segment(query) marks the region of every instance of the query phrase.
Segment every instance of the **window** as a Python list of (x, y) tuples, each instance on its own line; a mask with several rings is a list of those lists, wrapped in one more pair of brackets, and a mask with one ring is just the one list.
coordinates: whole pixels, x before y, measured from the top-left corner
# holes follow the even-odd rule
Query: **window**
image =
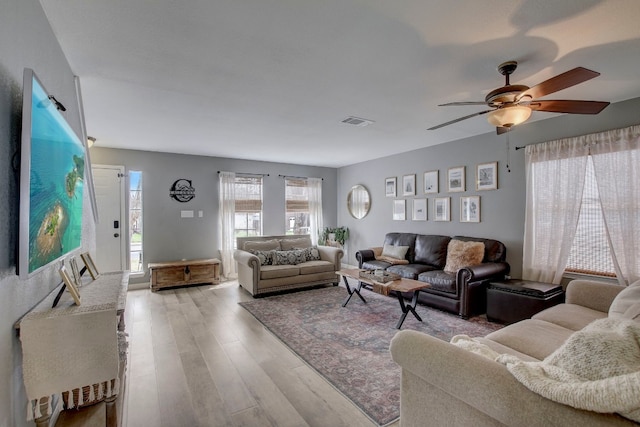
[(138, 171), (129, 171), (129, 181), (130, 185), (129, 194), (129, 216), (130, 256), (130, 271), (133, 273), (139, 273), (143, 272), (142, 243), (142, 225), (143, 220), (142, 211), (142, 172)]
[(588, 156), (586, 174), (579, 218), (575, 236), (565, 271), (577, 273), (616, 277), (605, 227), (595, 175), (592, 157)]
[(249, 176), (236, 176), (234, 185), (235, 197), (235, 218), (234, 225), (236, 237), (257, 236), (262, 234), (262, 189), (263, 185), (261, 176), (257, 177)]
[(285, 212), (286, 216), (285, 229), (285, 234), (310, 234), (310, 222), (309, 193), (308, 184), (306, 179), (290, 178), (285, 178)]

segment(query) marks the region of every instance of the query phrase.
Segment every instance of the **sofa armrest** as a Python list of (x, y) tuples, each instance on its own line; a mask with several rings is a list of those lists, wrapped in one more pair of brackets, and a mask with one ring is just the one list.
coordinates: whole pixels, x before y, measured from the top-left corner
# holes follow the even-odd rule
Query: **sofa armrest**
[(488, 262), (475, 266), (465, 267), (459, 270), (457, 274), (457, 279), (459, 283), (465, 283), (474, 282), (496, 277), (497, 276), (504, 276), (508, 274), (510, 270), (510, 265), (505, 262)]
[(372, 261), (376, 259), (376, 252), (379, 256), (382, 252), (383, 247), (373, 247), (375, 248), (370, 248), (357, 251), (355, 255), (359, 263), (359, 268), (362, 268), (363, 263), (368, 261)]
[(237, 263), (238, 277), (238, 283), (253, 295), (257, 294), (260, 275), (260, 262), (257, 256), (249, 252), (242, 250), (234, 250), (234, 259)]
[(320, 254), (321, 260), (325, 260), (330, 262), (334, 264), (334, 267), (336, 271), (340, 270), (341, 266), (341, 260), (344, 255), (343, 249), (336, 247), (318, 245), (317, 247)]
[[(451, 404), (438, 409), (450, 413), (452, 420), (456, 418), (457, 407), (468, 405), (496, 420), (502, 425), (515, 426), (586, 425), (592, 426), (617, 425), (627, 425), (625, 420), (613, 416), (575, 409), (549, 400), (529, 390), (515, 379), (503, 365), (455, 346), (446, 342), (416, 331), (406, 330), (397, 333), (392, 340), (390, 348), (393, 360), (401, 366), (403, 377), (411, 375), (426, 383), (425, 390), (435, 388), (452, 397)], [(404, 401), (401, 395), (401, 405), (419, 405), (419, 398), (414, 394)], [(431, 397), (426, 392), (423, 397), (425, 406)]]
[(616, 284), (589, 280), (576, 279), (568, 283), (566, 290), (566, 303), (579, 305), (599, 311), (604, 312), (608, 312), (610, 306), (613, 300), (624, 287)]
[(370, 261), (375, 259), (374, 252), (373, 250), (369, 249), (363, 249), (365, 250), (360, 250), (356, 252), (355, 256), (358, 261), (358, 267), (361, 268), (364, 262)]

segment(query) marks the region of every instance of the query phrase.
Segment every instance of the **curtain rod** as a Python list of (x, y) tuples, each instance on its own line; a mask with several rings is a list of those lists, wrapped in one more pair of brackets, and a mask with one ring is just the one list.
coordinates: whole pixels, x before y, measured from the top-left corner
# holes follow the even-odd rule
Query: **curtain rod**
[[(292, 176), (279, 174), (279, 177), (284, 178), (302, 179), (307, 180), (305, 179), (309, 179), (309, 177), (296, 176)], [(324, 178), (319, 178), (322, 180), (324, 180)]]
[[(238, 175), (251, 176), (271, 176), (267, 173), (252, 173), (234, 172)], [(222, 172), (221, 170), (217, 171), (218, 174)]]

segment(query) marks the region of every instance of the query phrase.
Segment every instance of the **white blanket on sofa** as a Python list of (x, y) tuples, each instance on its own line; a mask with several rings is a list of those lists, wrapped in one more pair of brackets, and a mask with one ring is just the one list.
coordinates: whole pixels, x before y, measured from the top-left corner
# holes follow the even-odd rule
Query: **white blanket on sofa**
[(627, 418), (640, 422), (640, 323), (623, 319), (606, 318), (595, 321), (571, 335), (563, 345), (541, 362), (525, 362), (514, 356), (497, 353), (485, 345), (465, 336), (452, 337), (451, 343), (504, 364), (516, 379), (532, 391), (554, 401), (577, 408), (604, 413), (618, 413)]

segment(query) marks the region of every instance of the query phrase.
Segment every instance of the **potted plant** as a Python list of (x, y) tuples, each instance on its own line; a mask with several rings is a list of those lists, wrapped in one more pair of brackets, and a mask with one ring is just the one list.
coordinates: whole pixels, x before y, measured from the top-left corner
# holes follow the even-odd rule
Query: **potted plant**
[(340, 244), (340, 246), (344, 246), (349, 237), (349, 229), (346, 227), (339, 227), (333, 228), (329, 227), (325, 227), (319, 238), (319, 244), (324, 245), (330, 245), (334, 242)]

